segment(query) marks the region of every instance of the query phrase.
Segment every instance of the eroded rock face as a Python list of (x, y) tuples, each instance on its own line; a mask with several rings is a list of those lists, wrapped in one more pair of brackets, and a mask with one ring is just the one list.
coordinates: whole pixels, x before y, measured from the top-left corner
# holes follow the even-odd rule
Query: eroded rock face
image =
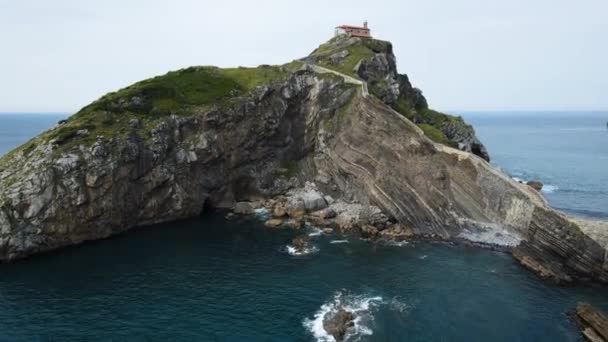
[[(118, 233), (133, 227), (197, 216), (208, 207), (233, 207), (235, 203), (287, 196), (281, 204), (273, 207), (274, 226), (281, 226), (286, 215), (300, 223), (303, 216), (330, 207), (339, 229), (349, 229), (356, 225), (369, 236), (397, 236), (427, 235), (446, 239), (457, 238), (465, 231), (478, 237), (508, 235), (508, 242), (519, 242), (513, 254), (525, 265), (557, 280), (588, 278), (608, 281), (606, 247), (592, 238), (586, 226), (550, 209), (540, 194), (528, 186), (514, 181), (474, 154), (431, 142), (416, 125), (375, 96), (363, 97), (359, 86), (346, 83), (341, 77), (317, 73), (305, 65), (281, 82), (260, 86), (219, 106), (189, 108), (188, 115), (169, 116), (156, 123), (147, 137), (139, 133), (142, 122), (125, 125), (128, 132), (124, 138), (91, 137), (90, 132), (68, 148), (57, 147), (57, 141), (38, 145), (28, 156), (19, 151), (1, 160), (0, 173), (0, 260), (9, 260)], [(390, 53), (374, 61), (392, 68)], [(383, 72), (380, 66), (367, 65), (368, 74)], [(316, 181), (318, 189), (307, 189), (307, 182)], [(307, 191), (298, 195), (288, 191), (302, 188)], [(137, 100), (117, 102), (137, 106)], [(242, 204), (238, 207), (247, 213), (251, 209)], [(83, 143), (85, 139), (96, 139), (90, 144)]]
[[(446, 138), (461, 150), (475, 154), (487, 161), (491, 160), (489, 154), (482, 142), (478, 139), (472, 126), (465, 123), (461, 117), (455, 117), (429, 110), (427, 102), (420, 89), (413, 87), (407, 75), (398, 73), (396, 60), (391, 43), (386, 41), (343, 37), (339, 37), (323, 46), (328, 54), (334, 51), (339, 51), (328, 56), (331, 65), (338, 65), (348, 54), (348, 47), (365, 45), (370, 51), (370, 55), (360, 60), (351, 72), (368, 83), (369, 91), (385, 103), (411, 119), (418, 124), (429, 124), (435, 127), (444, 134)], [(307, 58), (314, 61), (323, 60), (326, 56), (322, 53), (314, 53)]]
[(578, 303), (574, 319), (580, 328), (582, 334), (588, 341), (595, 342), (603, 342), (608, 341), (608, 317), (602, 312), (588, 303)]
[[(135, 129), (123, 140), (108, 140), (101, 138), (90, 147), (79, 145), (66, 151), (57, 150), (50, 141), (47, 146), (38, 146), (28, 159), (16, 154), (0, 174), (2, 184), (0, 195), (0, 260), (8, 260), (88, 240), (103, 238), (132, 227), (197, 216), (207, 207), (230, 207), (237, 201), (260, 197), (272, 197), (285, 192), (297, 181), (277, 176), (275, 172), (284, 161), (297, 161), (314, 150), (317, 126), (320, 120), (346, 104), (357, 90), (337, 80), (327, 80), (305, 69), (295, 73), (285, 83), (263, 88), (264, 97), (257, 88), (252, 94), (235, 100), (230, 106), (209, 109), (198, 115), (168, 117), (151, 130), (151, 137), (139, 136)], [(322, 199), (306, 197), (305, 205), (318, 206)]]

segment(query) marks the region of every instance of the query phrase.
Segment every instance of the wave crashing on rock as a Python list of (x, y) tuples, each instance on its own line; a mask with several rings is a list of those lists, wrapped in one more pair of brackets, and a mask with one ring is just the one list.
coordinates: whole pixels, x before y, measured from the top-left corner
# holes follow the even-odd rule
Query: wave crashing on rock
[[(384, 300), (382, 296), (359, 295), (354, 295), (343, 291), (339, 291), (327, 302), (322, 305), (312, 318), (304, 318), (303, 323), (304, 327), (313, 335), (316, 341), (323, 342), (358, 340), (362, 337), (373, 335), (374, 315), (380, 306), (387, 305), (389, 309), (400, 313), (404, 313), (408, 311), (410, 306), (397, 298), (393, 298), (389, 300)], [(336, 321), (336, 317), (341, 327), (335, 327)]]

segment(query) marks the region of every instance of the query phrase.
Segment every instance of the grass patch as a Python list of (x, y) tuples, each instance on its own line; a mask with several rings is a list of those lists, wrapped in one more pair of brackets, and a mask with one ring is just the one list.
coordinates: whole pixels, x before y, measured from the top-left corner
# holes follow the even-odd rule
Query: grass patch
[[(342, 73), (356, 78), (359, 78), (357, 74), (353, 71), (355, 67), (361, 60), (371, 58), (376, 54), (366, 46), (362, 44), (357, 44), (344, 48), (344, 49), (349, 51), (349, 55), (342, 60), (338, 65), (332, 64), (328, 58), (322, 59), (319, 62), (319, 64), (325, 67)], [(336, 52), (342, 51), (342, 49), (337, 49)]]
[[(110, 93), (82, 109), (59, 126), (52, 130), (46, 132), (30, 142), (35, 144), (54, 140), (63, 149), (79, 144), (91, 145), (98, 137), (112, 138), (126, 134), (130, 130), (129, 121), (135, 117), (143, 123), (142, 132), (145, 136), (154, 124), (164, 117), (171, 114), (188, 115), (194, 112), (194, 108), (203, 108), (209, 105), (221, 105), (227, 103), (228, 99), (242, 95), (256, 86), (282, 80), (302, 65), (298, 60), (281, 66), (263, 66), (252, 68), (243, 67), (224, 69), (213, 67), (191, 67), (171, 72), (139, 82), (115, 92)], [(88, 134), (78, 135), (78, 131), (88, 129)]]
[(427, 124), (418, 124), (417, 126), (421, 128), (425, 135), (433, 141), (447, 145), (451, 145), (451, 141), (438, 129), (431, 125)]

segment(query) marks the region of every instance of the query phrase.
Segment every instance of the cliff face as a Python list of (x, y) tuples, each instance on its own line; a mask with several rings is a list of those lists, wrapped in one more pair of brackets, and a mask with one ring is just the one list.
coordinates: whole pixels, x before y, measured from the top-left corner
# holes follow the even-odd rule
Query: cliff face
[(428, 109), (427, 101), (420, 90), (412, 86), (407, 75), (397, 73), (396, 59), (390, 42), (371, 39), (364, 40), (343, 36), (339, 36), (322, 45), (304, 60), (359, 78), (367, 82), (370, 92), (385, 103), (421, 127), (429, 138), (437, 142), (449, 145), (477, 155), (489, 162), (490, 158), (485, 147), (476, 136), (473, 127), (465, 123), (461, 117), (456, 117)]
[[(450, 124), (466, 129), (464, 121), (452, 117), (417, 125), (408, 118), (429, 114), (423, 95), (411, 86), (406, 76), (397, 74), (389, 42), (359, 39), (329, 42), (302, 61), (274, 67), (222, 69), (204, 67), (190, 68), (147, 80), (101, 98), (64, 122), (8, 154), (0, 162), (0, 259), (8, 260), (117, 233), (133, 227), (200, 215), (208, 207), (231, 207), (235, 201), (270, 198), (314, 180), (322, 191), (344, 201), (377, 205), (389, 219), (409, 227), (417, 234), (499, 243), (516, 248), (514, 254), (527, 267), (558, 280), (587, 277), (608, 281), (606, 250), (584, 232), (584, 227), (547, 207), (541, 196), (529, 187), (512, 181), (444, 133), (445, 145), (430, 140), (428, 136)], [(367, 80), (371, 95), (367, 96), (360, 85), (336, 74), (321, 71), (305, 63), (313, 63), (362, 80)], [(334, 52), (333, 44), (350, 44), (347, 48)]]

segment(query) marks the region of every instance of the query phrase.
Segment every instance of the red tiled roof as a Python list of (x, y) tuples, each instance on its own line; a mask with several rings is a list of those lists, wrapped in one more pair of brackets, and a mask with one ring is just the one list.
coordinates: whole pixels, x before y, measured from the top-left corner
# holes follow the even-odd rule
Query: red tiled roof
[(338, 28), (347, 29), (351, 29), (368, 30), (369, 32), (369, 28), (355, 26), (346, 25), (342, 25), (337, 27)]

